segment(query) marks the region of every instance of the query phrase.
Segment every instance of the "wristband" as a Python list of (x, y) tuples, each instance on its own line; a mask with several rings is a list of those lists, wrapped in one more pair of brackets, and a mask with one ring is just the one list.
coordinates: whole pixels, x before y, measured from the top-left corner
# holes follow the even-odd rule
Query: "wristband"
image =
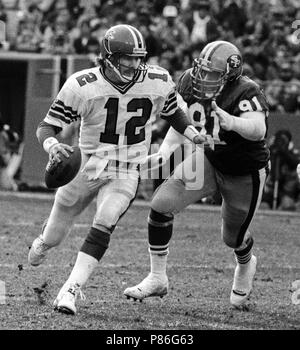
[(49, 153), (51, 147), (56, 144), (60, 142), (55, 138), (53, 137), (48, 137), (43, 143), (43, 147), (46, 152)]
[(192, 141), (193, 141), (194, 137), (199, 135), (199, 133), (196, 128), (192, 125), (188, 125), (185, 130), (183, 134), (185, 137)]

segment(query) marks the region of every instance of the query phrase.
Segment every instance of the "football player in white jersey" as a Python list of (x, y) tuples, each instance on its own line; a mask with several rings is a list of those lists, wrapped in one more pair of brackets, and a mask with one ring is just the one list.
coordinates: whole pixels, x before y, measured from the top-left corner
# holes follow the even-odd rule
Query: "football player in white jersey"
[(96, 196), (97, 200), (96, 213), (88, 235), (79, 252), (72, 272), (56, 298), (54, 305), (59, 311), (72, 314), (76, 313), (75, 301), (81, 290), (108, 247), (111, 235), (120, 217), (124, 214), (135, 197), (138, 185), (139, 173), (139, 165), (146, 161), (151, 140), (151, 124), (158, 114), (165, 119), (179, 132), (197, 144), (203, 143), (205, 140), (188, 120), (182, 110), (178, 107), (174, 82), (167, 71), (157, 66), (148, 66), (144, 61), (146, 54), (145, 42), (140, 32), (134, 27), (121, 24), (109, 29), (102, 40), (98, 66), (78, 72), (68, 78), (37, 130), (37, 138), (51, 159), (59, 161), (60, 153), (68, 156), (67, 150), (72, 151), (72, 147), (58, 142), (55, 135), (71, 123), (81, 119), (79, 143), (82, 154), (81, 168), (74, 180), (57, 190), (53, 207), (40, 236), (34, 240), (28, 256), (29, 263), (34, 266), (41, 264), (50, 248), (57, 246), (71, 230), (74, 220), (90, 203)]

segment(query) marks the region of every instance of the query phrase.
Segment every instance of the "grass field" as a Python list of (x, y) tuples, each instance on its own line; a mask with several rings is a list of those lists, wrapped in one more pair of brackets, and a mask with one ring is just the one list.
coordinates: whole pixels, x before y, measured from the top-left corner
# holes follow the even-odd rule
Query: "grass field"
[(137, 201), (121, 220), (111, 239), (110, 248), (84, 290), (87, 300), (77, 302), (78, 314), (74, 316), (63, 315), (52, 310), (52, 302), (70, 272), (79, 249), (90, 226), (95, 208), (93, 204), (80, 216), (70, 236), (57, 249), (53, 249), (44, 265), (34, 268), (27, 264), (28, 247), (40, 232), (42, 222), (46, 219), (52, 204), (52, 197), (47, 195), (36, 198), (25, 194), (15, 195), (0, 193), (0, 280), (4, 281), (6, 286), (6, 304), (0, 304), (0, 329), (45, 329), (157, 330), (217, 330), (300, 329), (300, 307), (292, 303), (290, 290), (292, 282), (300, 279), (300, 215), (272, 213), (259, 212), (252, 226), (252, 231), (255, 238), (254, 252), (258, 258), (258, 266), (253, 292), (247, 307), (243, 311), (232, 308), (229, 303), (229, 297), (235, 264), (232, 251), (223, 244), (220, 238), (219, 209), (203, 207), (187, 209), (176, 217), (169, 258), (168, 273), (170, 285), (169, 293), (164, 299), (156, 298), (145, 299), (142, 303), (130, 301), (123, 297), (123, 289), (139, 282), (147, 275), (149, 268), (149, 259), (147, 249), (147, 220), (148, 207)]

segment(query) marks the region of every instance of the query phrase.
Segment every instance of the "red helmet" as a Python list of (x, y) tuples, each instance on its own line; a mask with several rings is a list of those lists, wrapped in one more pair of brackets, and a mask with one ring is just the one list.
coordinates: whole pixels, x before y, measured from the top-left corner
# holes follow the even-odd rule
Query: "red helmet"
[(201, 52), (198, 59), (195, 59), (191, 74), (192, 78), (193, 94), (197, 99), (212, 99), (219, 95), (223, 88), (226, 82), (234, 80), (242, 74), (242, 57), (238, 48), (234, 45), (225, 41), (215, 41), (206, 45)]
[[(123, 82), (139, 81), (143, 81), (147, 70), (145, 59), (147, 53), (144, 39), (142, 35), (135, 27), (129, 25), (121, 24), (112, 27), (107, 31), (101, 43), (100, 54), (100, 59), (108, 69), (112, 69)], [(131, 69), (133, 72), (132, 77), (128, 77), (121, 73), (123, 67), (129, 69), (120, 63), (120, 59), (122, 56), (137, 57), (137, 66)]]

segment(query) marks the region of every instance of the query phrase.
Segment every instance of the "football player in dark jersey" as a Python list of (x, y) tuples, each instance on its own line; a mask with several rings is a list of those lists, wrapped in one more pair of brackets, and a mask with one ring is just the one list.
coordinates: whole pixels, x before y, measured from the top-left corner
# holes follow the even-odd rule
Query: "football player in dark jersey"
[[(230, 299), (231, 304), (238, 307), (245, 303), (250, 294), (256, 269), (256, 257), (252, 254), (253, 238), (249, 231), (250, 224), (260, 203), (264, 185), (268, 173), (269, 153), (265, 140), (267, 129), (268, 105), (262, 90), (255, 82), (242, 74), (242, 56), (237, 47), (227, 41), (215, 41), (205, 46), (192, 68), (184, 72), (180, 79), (177, 87), (180, 104), (201, 134), (211, 141), (211, 147), (199, 148), (184, 160), (158, 189), (152, 199), (148, 222), (148, 236), (151, 267), (151, 272), (141, 283), (124, 291), (125, 296), (141, 300), (151, 296), (162, 296), (168, 292), (168, 280), (166, 272), (167, 258), (169, 251), (169, 242), (172, 236), (174, 215), (190, 204), (198, 201), (202, 198), (211, 196), (220, 191), (222, 198), (222, 207), (221, 211), (222, 221), (221, 233), (225, 244), (233, 249), (237, 264), (235, 270)], [(178, 135), (171, 127), (161, 147), (161, 155), (165, 157), (165, 151)], [(191, 182), (191, 174), (196, 164), (196, 181)], [(197, 168), (197, 161), (203, 165)]]

